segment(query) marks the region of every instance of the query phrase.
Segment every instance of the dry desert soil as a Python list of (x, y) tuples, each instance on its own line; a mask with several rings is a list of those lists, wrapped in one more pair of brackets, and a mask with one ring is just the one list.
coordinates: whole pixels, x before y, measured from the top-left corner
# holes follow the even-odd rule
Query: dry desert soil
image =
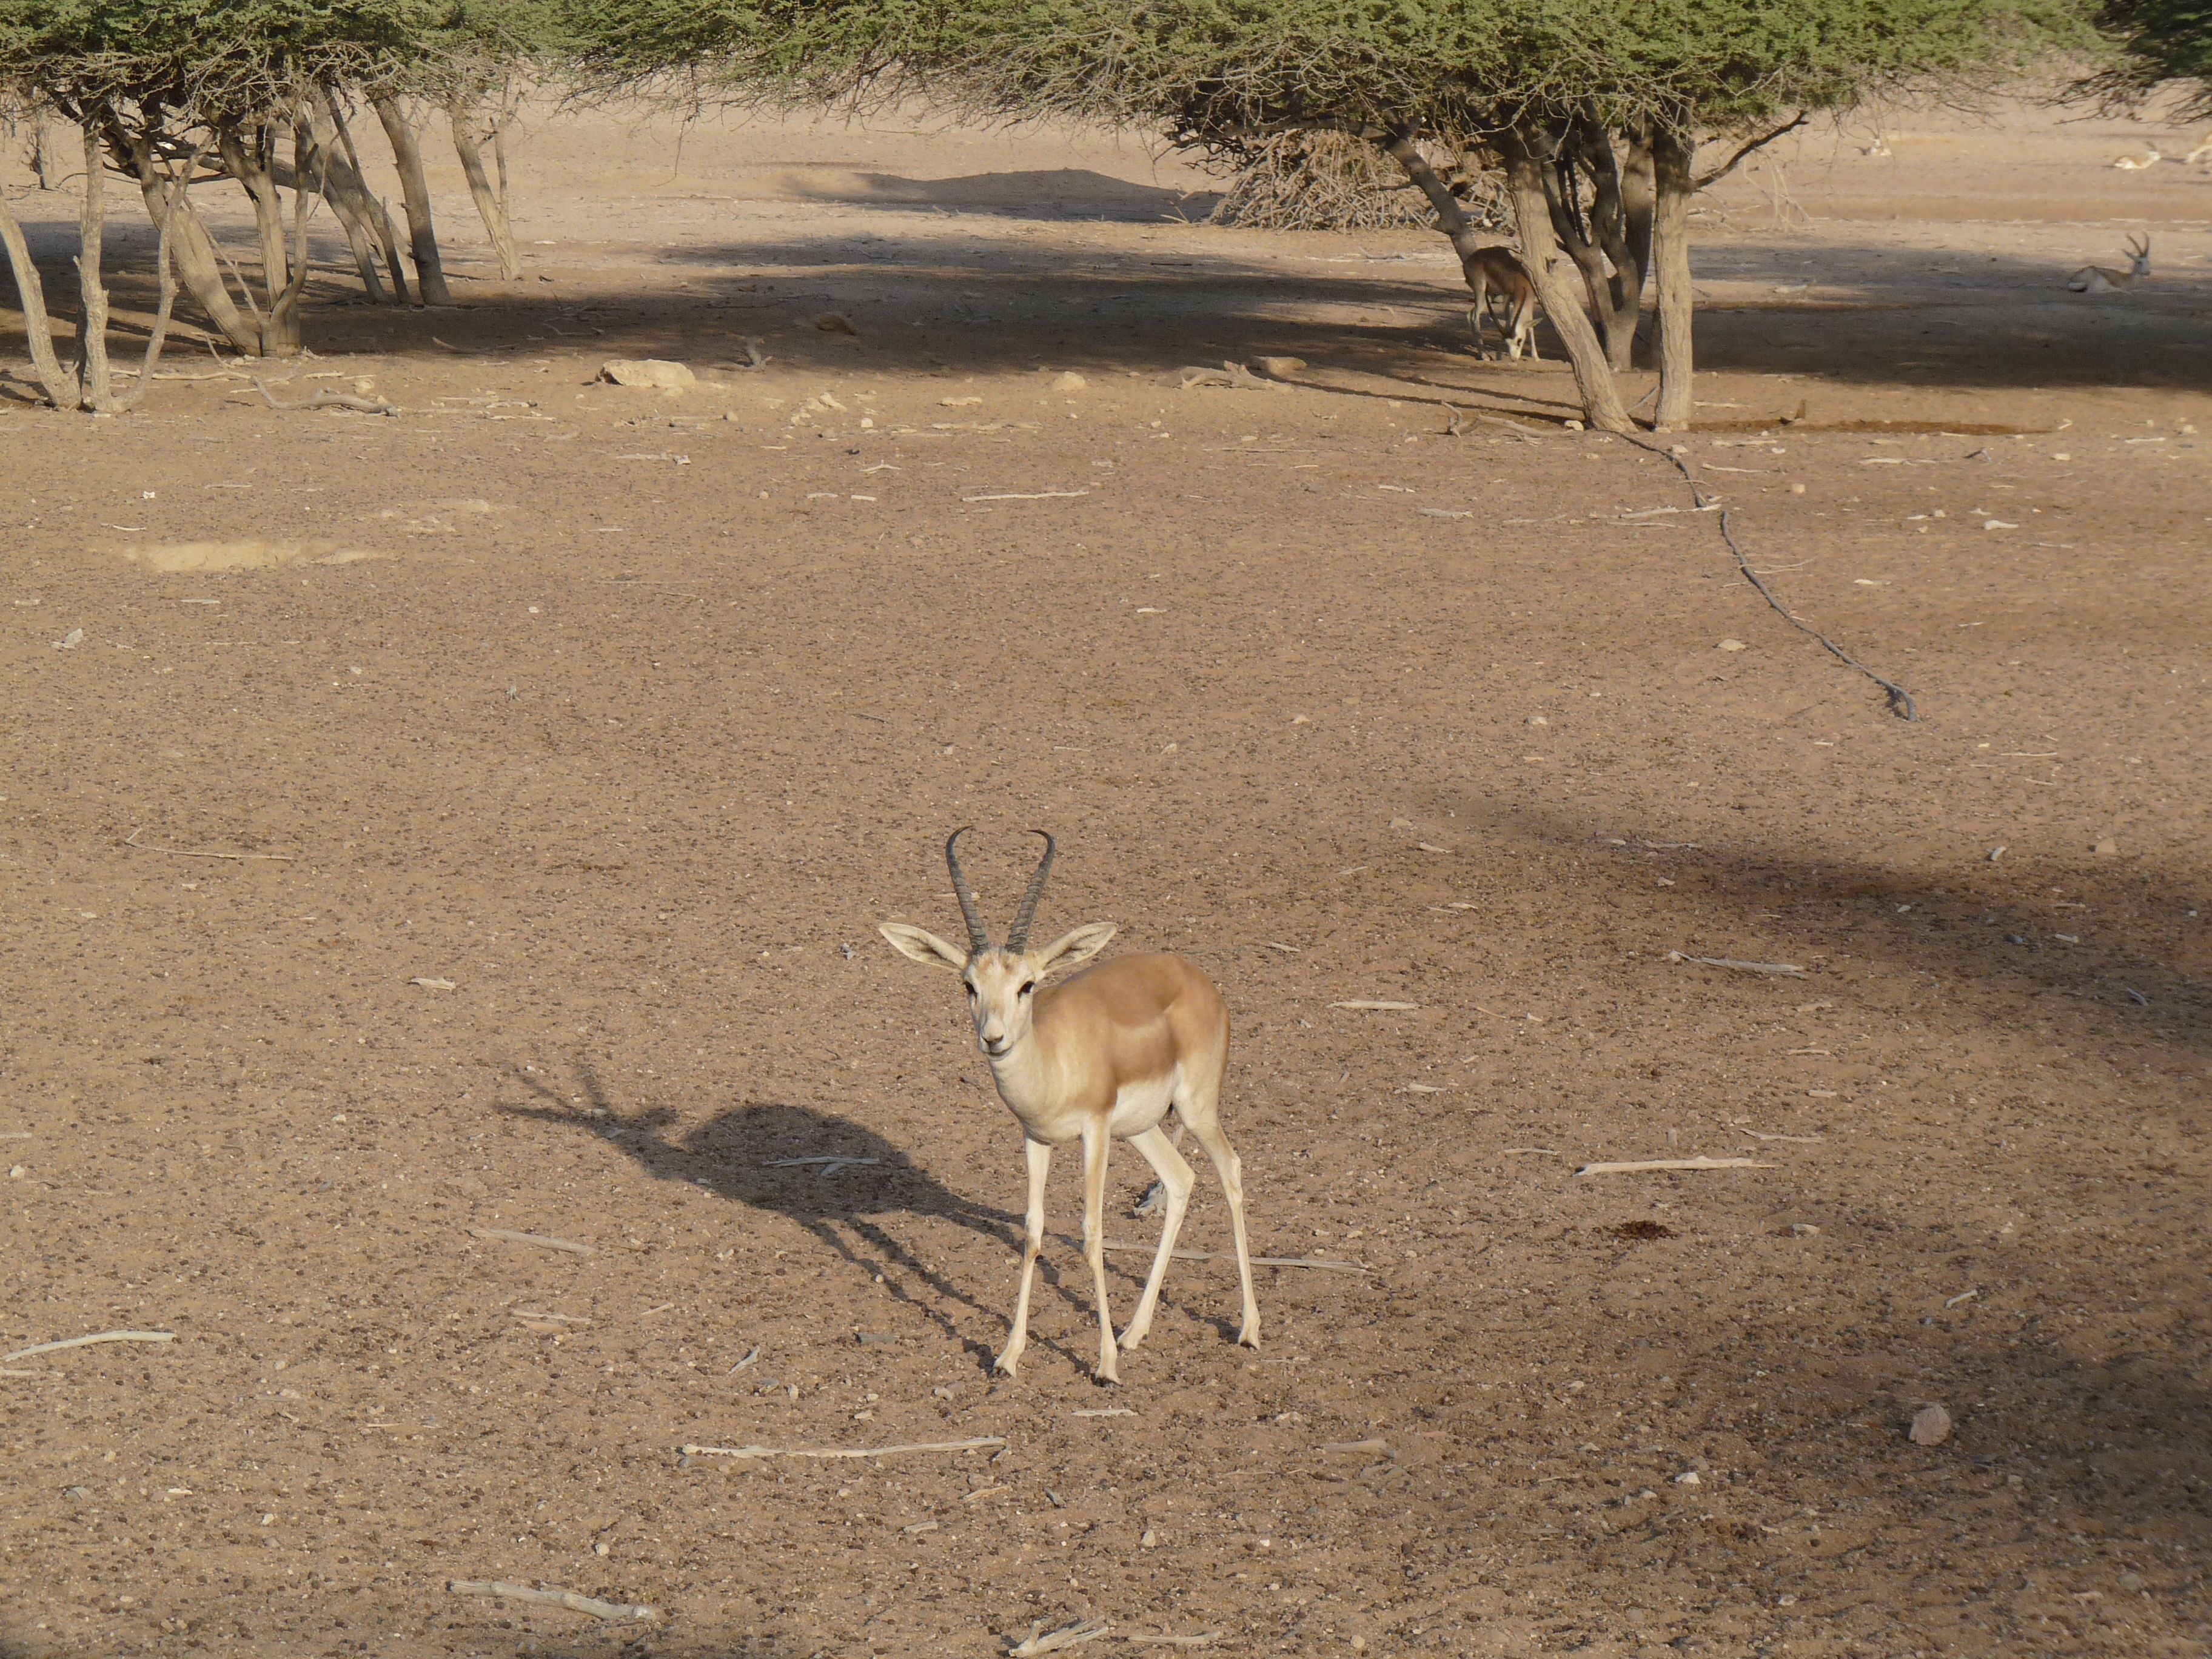
[[(1633, 1656), (2204, 1655), (2212, 1638), (2207, 853), (2212, 173), (2111, 161), (2190, 134), (2022, 110), (1808, 133), (1728, 181), (1699, 214), (1699, 429), (1644, 447), (1574, 431), (1560, 366), (1478, 362), (1437, 238), (1231, 231), (1201, 222), (1218, 181), (1109, 135), (839, 125), (534, 115), (514, 149), (525, 277), (500, 283), (453, 167), (433, 174), (462, 304), (434, 313), (365, 306), (325, 224), (307, 360), (273, 367), (279, 398), (352, 389), (399, 414), (276, 410), (189, 325), (139, 413), (100, 420), (37, 407), (11, 310), (0, 417), (0, 1655), (982, 1656), (1096, 1620), (1092, 1653)], [(1222, 987), (1236, 1026), (1225, 1105), (1261, 1255), (1334, 1264), (1259, 1268), (1263, 1346), (1237, 1348), (1224, 1206), (1206, 1170), (1152, 1335), (1101, 1389), (1071, 1158), (1056, 1166), (1034, 1340), (1017, 1379), (991, 1375), (1013, 1293), (1022, 1154), (945, 975), (893, 957), (878, 921), (957, 929), (941, 842), (970, 822), (975, 881), (1003, 921), (1045, 826), (1061, 848), (1039, 930), (1114, 921), (1117, 951), (1182, 951)], [(1155, 1229), (1127, 1147), (1109, 1181), (1113, 1298), (1126, 1315)], [(1784, 607), (1912, 696), (1915, 721), (1759, 599), (1674, 463), (1678, 457)], [(15, 155), (4, 182), (62, 293), (76, 186), (41, 194)], [(2066, 274), (2149, 232), (2154, 275), (2124, 295), (2069, 295)], [(122, 323), (143, 324), (150, 237), (119, 215), (110, 244)], [(658, 1612), (650, 1622), (453, 1590), (456, 1581), (549, 1588)], [(681, 360), (700, 383), (677, 397), (597, 382), (610, 357)], [(1297, 356), (1283, 385), (1182, 387), (1182, 368)], [(1746, 1159), (1686, 1172), (1577, 1173), (1593, 1163)], [(18, 1352), (112, 1330), (165, 1339)]]

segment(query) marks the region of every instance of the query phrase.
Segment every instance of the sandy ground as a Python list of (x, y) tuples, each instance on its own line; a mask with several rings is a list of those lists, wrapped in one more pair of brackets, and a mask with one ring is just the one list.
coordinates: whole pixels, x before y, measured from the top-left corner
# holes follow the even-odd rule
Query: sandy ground
[[(441, 313), (372, 310), (331, 276), (284, 395), (360, 382), (404, 414), (278, 413), (189, 339), (140, 413), (100, 421), (0, 402), (0, 883), (7, 913), (0, 1024), (0, 1352), (113, 1328), (173, 1336), (0, 1360), (0, 1654), (980, 1655), (1089, 1617), (1230, 1654), (2202, 1655), (2208, 1644), (2206, 682), (2209, 175), (2107, 165), (2163, 131), (2024, 114), (1812, 137), (1731, 183), (1703, 215), (1700, 432), (1678, 441), (1782, 601), (1917, 699), (1914, 724), (1759, 601), (1663, 456), (1565, 429), (1562, 369), (1476, 362), (1434, 238), (1233, 234), (1198, 226), (1209, 180), (1098, 137), (732, 126), (545, 123), (517, 149), (526, 280), (490, 282), (453, 172), (434, 179), (466, 303)], [(1184, 950), (1222, 985), (1237, 1023), (1225, 1121), (1245, 1161), (1257, 1249), (1358, 1267), (1262, 1269), (1263, 1348), (1234, 1347), (1231, 1269), (1178, 1262), (1152, 1337), (1099, 1389), (1069, 1159), (1054, 1171), (1047, 1279), (1019, 1380), (989, 1376), (1012, 1298), (1022, 1158), (944, 976), (893, 957), (878, 920), (957, 927), (937, 848), (969, 821), (986, 906), (1004, 918), (1042, 823), (1063, 848), (1041, 928), (1112, 919), (1122, 948)], [(661, 1611), (651, 1626), (450, 1593), (453, 1579), (547, 1584)], [(2158, 275), (2126, 296), (2069, 295), (2064, 274), (2148, 228)], [(685, 1444), (838, 1449), (996, 1437), (1004, 1446), (842, 1461), (684, 1456)], [(1304, 356), (1295, 388), (1178, 390), (1180, 365)], [(703, 382), (679, 398), (591, 383), (611, 356), (681, 358)], [(59, 286), (73, 198), (16, 195)], [(1109, 1237), (1142, 1246), (1140, 1161), (1122, 1151)], [(1756, 1167), (1577, 1177), (1590, 1161), (1703, 1155)], [(1203, 1170), (1187, 1247), (1227, 1247), (1220, 1195)], [(199, 542), (255, 568), (163, 572)], [(1940, 1445), (1905, 1435), (1930, 1401), (1956, 1421)], [(1116, 1307), (1133, 1303), (1142, 1252), (1114, 1255)], [(139, 283), (148, 240), (132, 223), (111, 245)]]

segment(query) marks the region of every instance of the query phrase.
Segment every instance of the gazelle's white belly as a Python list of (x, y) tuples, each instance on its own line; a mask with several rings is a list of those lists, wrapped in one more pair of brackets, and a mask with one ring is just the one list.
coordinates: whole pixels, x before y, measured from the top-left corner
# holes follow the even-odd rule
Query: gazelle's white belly
[(1109, 1133), (1116, 1138), (1127, 1139), (1152, 1128), (1163, 1120), (1182, 1087), (1183, 1074), (1179, 1063), (1163, 1078), (1125, 1085), (1117, 1092), (1109, 1121)]

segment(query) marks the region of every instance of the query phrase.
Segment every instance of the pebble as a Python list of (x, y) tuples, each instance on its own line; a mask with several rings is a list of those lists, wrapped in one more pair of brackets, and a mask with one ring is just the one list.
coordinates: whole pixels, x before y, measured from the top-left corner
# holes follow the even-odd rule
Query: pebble
[(1727, 638), (1719, 641), (1716, 648), (1723, 652), (1730, 653), (1741, 652), (1747, 648), (1744, 641), (1732, 638)]
[(2116, 839), (2106, 837), (2094, 843), (2092, 848), (2093, 854), (2096, 855), (2113, 855), (2118, 853), (2118, 846)]
[(1950, 1437), (1954, 1425), (1953, 1418), (1941, 1404), (1929, 1403), (1916, 1411), (1911, 1421), (1909, 1437), (1913, 1443), (1925, 1447), (1939, 1445)]
[(1087, 382), (1084, 376), (1073, 371), (1061, 373), (1052, 383), (1052, 390), (1063, 393), (1079, 392), (1085, 389)]
[(643, 360), (611, 360), (601, 368), (600, 380), (620, 386), (653, 388), (678, 392), (696, 385), (696, 377), (686, 365), (671, 361), (647, 359)]

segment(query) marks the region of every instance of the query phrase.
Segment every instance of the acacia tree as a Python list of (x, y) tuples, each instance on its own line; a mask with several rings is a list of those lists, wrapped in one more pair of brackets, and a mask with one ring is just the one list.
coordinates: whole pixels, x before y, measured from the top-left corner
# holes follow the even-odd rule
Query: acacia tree
[[(346, 108), (357, 100), (373, 106), (392, 144), (402, 180), (417, 295), (425, 303), (450, 303), (437, 248), (409, 94), (443, 102), (527, 56), (552, 9), (540, 0), (0, 0), (0, 87), (19, 104), (52, 112), (96, 138), (108, 167), (137, 181), (150, 213), (167, 226), (178, 276), (217, 331), (240, 351), (263, 356), (298, 350), (308, 264), (307, 235), (310, 212), (325, 204), (343, 229), (370, 296), (407, 300), (408, 281), (392, 216), (368, 184)], [(241, 186), (252, 210), (259, 255), (258, 286), (226, 258), (184, 190), (223, 179)]]
[(1464, 261), (1487, 240), (1426, 155), (1437, 148), (1504, 171), (1515, 213), (1517, 252), (1571, 359), (1588, 418), (1601, 428), (1628, 428), (1613, 371), (1626, 365), (1649, 274), (1659, 278), (1664, 423), (1687, 421), (1691, 365), (1688, 213), (1699, 143), (1771, 133), (1811, 110), (1839, 110), (1882, 93), (2013, 72), (2083, 40), (2082, 0), (940, 0), (927, 7), (891, 0), (576, 0), (580, 55), (600, 73), (638, 78), (683, 74), (688, 95), (868, 106), (919, 95), (959, 113), (1014, 121), (1056, 115), (1164, 131), (1175, 143), (1219, 149), (1271, 134), (1328, 128), (1364, 135), (1398, 161)]
[(2098, 14), (2098, 24), (2118, 59), (2078, 85), (2076, 91), (2113, 110), (2136, 108), (2158, 89), (2180, 85), (2185, 98), (2174, 118), (2196, 121), (2212, 115), (2212, 6), (2204, 0), (2106, 0)]

